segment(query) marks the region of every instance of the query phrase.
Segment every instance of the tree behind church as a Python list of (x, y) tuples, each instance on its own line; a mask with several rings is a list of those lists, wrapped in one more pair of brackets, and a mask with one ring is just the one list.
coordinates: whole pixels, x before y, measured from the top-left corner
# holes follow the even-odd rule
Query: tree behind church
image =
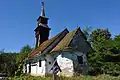
[[(88, 61), (90, 69), (91, 72), (95, 74), (105, 73), (106, 74), (110, 74), (114, 75), (120, 73), (120, 69), (119, 71), (120, 65), (119, 61), (120, 55), (119, 53), (120, 49), (120, 45), (117, 43), (120, 43), (120, 39), (119, 36), (115, 36), (112, 40), (110, 32), (109, 33), (108, 29), (94, 29), (96, 30), (92, 31), (90, 38), (91, 36), (91, 43), (93, 50), (93, 51), (88, 54)], [(119, 59), (116, 59), (117, 58)]]

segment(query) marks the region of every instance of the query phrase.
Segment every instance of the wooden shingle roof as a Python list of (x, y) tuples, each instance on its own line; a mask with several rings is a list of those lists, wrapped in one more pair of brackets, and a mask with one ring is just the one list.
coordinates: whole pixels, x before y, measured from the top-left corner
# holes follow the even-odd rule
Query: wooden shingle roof
[[(31, 57), (37, 54), (43, 53), (47, 54), (45, 53), (51, 53), (55, 51), (60, 51), (65, 50), (69, 48), (71, 49), (71, 47), (72, 47), (70, 43), (72, 43), (72, 41), (76, 35), (81, 35), (85, 40), (85, 44), (86, 42), (88, 46), (91, 47), (90, 44), (88, 44), (86, 36), (84, 35), (79, 26), (78, 28), (77, 28), (71, 32), (70, 32), (66, 29), (65, 29), (61, 32), (52, 38), (44, 42), (36, 49), (31, 52), (28, 56), (29, 57)], [(78, 45), (77, 43), (76, 45)], [(79, 36), (78, 37), (79, 39)]]
[(76, 33), (79, 29), (79, 28), (76, 29), (66, 35), (58, 44), (59, 45), (55, 45), (57, 46), (50, 52), (57, 51), (64, 50), (64, 49), (69, 47), (69, 45), (71, 42)]
[(35, 55), (43, 52), (47, 47), (51, 45), (51, 43), (52, 43), (58, 38), (62, 35), (62, 33), (66, 32), (64, 31), (69, 32), (67, 29), (64, 29), (64, 30), (52, 38), (44, 42), (36, 49), (35, 49), (29, 53), (28, 57), (31, 57)]

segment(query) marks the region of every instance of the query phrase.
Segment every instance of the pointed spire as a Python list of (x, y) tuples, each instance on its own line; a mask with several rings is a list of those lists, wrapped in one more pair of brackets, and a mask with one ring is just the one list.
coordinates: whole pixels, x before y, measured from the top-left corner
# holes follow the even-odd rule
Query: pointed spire
[(44, 4), (43, 0), (42, 0), (41, 4), (42, 3), (41, 13), (41, 16), (45, 16)]

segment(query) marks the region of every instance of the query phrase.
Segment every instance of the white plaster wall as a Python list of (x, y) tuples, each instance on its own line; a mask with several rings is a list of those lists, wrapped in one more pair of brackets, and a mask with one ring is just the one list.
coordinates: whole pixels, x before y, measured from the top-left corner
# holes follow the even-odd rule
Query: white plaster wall
[[(31, 70), (31, 74), (38, 75), (42, 76), (46, 74), (52, 73), (52, 71), (50, 71), (51, 68), (54, 61), (54, 60), (53, 56), (49, 55), (46, 55), (45, 59), (47, 60), (41, 61), (41, 67), (39, 67), (39, 62), (33, 63), (37, 65), (36, 66), (32, 66), (34, 64), (31, 64)], [(51, 64), (49, 64), (50, 61)]]
[[(35, 66), (31, 66), (31, 73), (32, 75), (41, 76), (45, 75), (45, 61), (41, 61), (41, 67), (39, 67), (39, 62), (33, 63), (37, 65)], [(32, 63), (31, 65), (33, 65)]]
[[(31, 64), (31, 74), (37, 74), (37, 66), (39, 64), (35, 63), (33, 64)], [(36, 65), (36, 66), (32, 66), (35, 65)]]
[[(84, 63), (87, 61), (86, 54), (85, 54), (81, 52), (74, 51), (72, 52), (60, 52), (63, 54), (60, 54), (57, 58), (58, 65), (59, 65), (62, 71), (61, 73), (58, 73), (63, 75), (66, 76), (73, 76), (73, 75), (75, 72), (74, 68), (75, 69), (79, 69), (77, 70), (83, 69), (83, 64), (80, 66), (80, 64), (78, 62), (78, 57), (76, 56), (82, 56), (83, 58), (83, 63)], [(79, 72), (79, 71), (78, 70), (78, 72)]]
[(27, 73), (29, 73), (29, 64), (27, 64)]
[[(78, 62), (77, 56), (82, 56), (83, 58), (83, 62), (86, 62), (87, 61), (86, 54), (81, 53), (83, 52), (71, 51), (66, 51), (62, 52), (58, 52), (56, 53), (57, 55), (56, 54), (57, 58), (56, 56), (58, 64), (60, 67), (62, 71), (63, 72), (59, 73), (58, 74), (66, 76), (73, 76), (74, 72), (75, 72), (74, 69), (77, 68), (81, 68), (79, 69), (83, 68), (77, 65), (79, 65)], [(53, 72), (51, 71), (50, 70), (53, 64), (54, 60), (55, 59), (53, 55), (46, 55), (45, 59), (47, 59), (41, 62), (41, 67), (39, 67), (39, 62), (34, 63), (38, 65), (34, 66), (31, 66), (31, 74), (34, 74), (42, 76), (43, 75), (48, 74)], [(27, 64), (27, 72), (29, 72), (29, 64)], [(51, 62), (51, 64), (48, 63)]]
[(41, 67), (39, 67), (39, 61), (38, 63), (37, 70), (37, 74), (44, 75), (45, 75), (45, 61), (41, 61)]
[[(60, 74), (66, 76), (72, 76), (73, 74), (73, 61), (72, 60), (62, 56), (63, 55), (59, 55), (57, 58), (58, 65), (59, 65), (62, 71), (62, 72), (58, 74)], [(70, 54), (69, 56), (71, 56)]]

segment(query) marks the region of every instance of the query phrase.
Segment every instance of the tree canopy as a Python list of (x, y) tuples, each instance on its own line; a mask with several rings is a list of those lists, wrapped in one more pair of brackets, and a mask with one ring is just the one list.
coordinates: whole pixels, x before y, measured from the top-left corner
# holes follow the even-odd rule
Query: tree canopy
[(119, 71), (120, 65), (120, 53), (119, 55), (120, 51), (119, 53), (120, 49), (120, 35), (116, 35), (112, 40), (111, 35), (108, 29), (95, 29), (90, 35), (91, 39), (90, 37), (90, 42), (93, 49), (93, 51), (88, 54), (88, 61), (90, 69), (91, 72), (95, 74), (105, 73), (106, 74), (111, 74), (115, 75), (120, 73), (120, 69)]

